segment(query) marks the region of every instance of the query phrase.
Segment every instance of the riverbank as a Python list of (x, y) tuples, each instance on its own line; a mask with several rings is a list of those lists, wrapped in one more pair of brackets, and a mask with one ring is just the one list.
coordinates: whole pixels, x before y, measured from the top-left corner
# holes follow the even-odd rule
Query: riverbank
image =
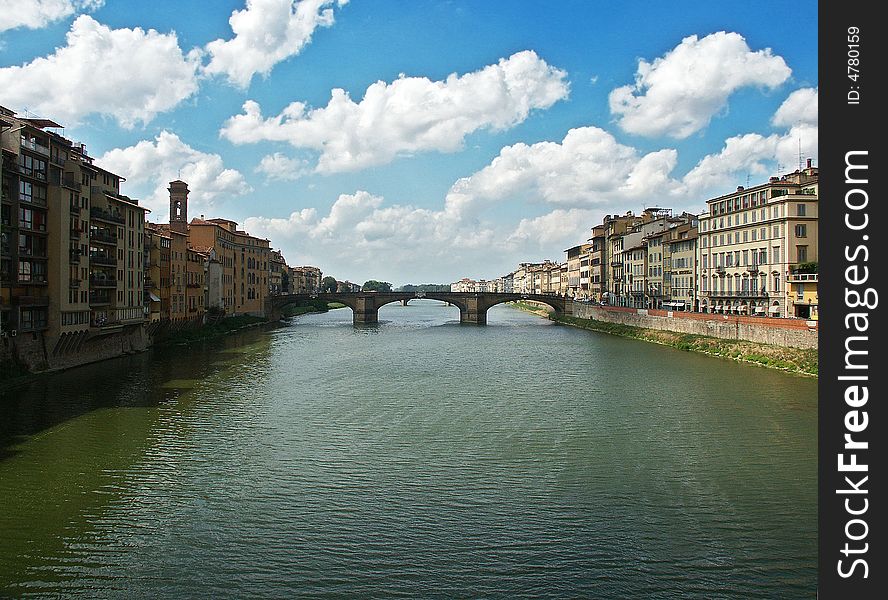
[[(264, 317), (245, 315), (211, 319), (206, 324), (184, 328), (151, 339), (151, 343), (146, 345), (145, 350), (151, 347), (179, 346), (210, 341), (247, 328), (276, 325), (277, 321), (271, 321)], [(0, 392), (7, 388), (18, 386), (38, 378), (45, 373), (53, 373), (111, 359), (121, 355), (115, 354), (99, 359), (73, 364), (59, 368), (52, 368), (29, 371), (25, 366), (11, 358), (7, 358), (0, 362)], [(339, 303), (328, 303), (321, 301), (312, 301), (308, 304), (288, 306), (284, 311), (284, 317), (290, 317), (312, 313), (322, 313), (332, 309), (342, 308), (346, 306)]]
[(628, 325), (578, 317), (555, 315), (548, 306), (543, 307), (534, 303), (516, 302), (509, 305), (520, 310), (550, 319), (559, 323), (593, 331), (651, 342), (683, 350), (697, 352), (817, 378), (818, 370), (818, 353), (816, 349), (804, 349), (756, 343), (741, 340), (725, 339), (708, 336), (642, 328)]

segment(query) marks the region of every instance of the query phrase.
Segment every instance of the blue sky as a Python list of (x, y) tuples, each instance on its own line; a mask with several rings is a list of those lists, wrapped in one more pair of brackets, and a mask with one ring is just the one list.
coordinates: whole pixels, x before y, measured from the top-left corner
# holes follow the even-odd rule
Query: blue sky
[(277, 0), (116, 2), (111, 0), (0, 0), (0, 105), (62, 122), (66, 137), (84, 143), (99, 164), (128, 178), (122, 190), (152, 208), (152, 220), (167, 219), (166, 183), (180, 176), (192, 187), (189, 215), (237, 219), (251, 233), (268, 237), (292, 264), (314, 264), (340, 279), (382, 279), (396, 283), (449, 282), (464, 276), (487, 279), (511, 271), (518, 262), (563, 258), (562, 249), (582, 241), (602, 216), (655, 205), (700, 212), (707, 198), (797, 167), (799, 157), (817, 159), (817, 4), (801, 2), (571, 2), (493, 1)]

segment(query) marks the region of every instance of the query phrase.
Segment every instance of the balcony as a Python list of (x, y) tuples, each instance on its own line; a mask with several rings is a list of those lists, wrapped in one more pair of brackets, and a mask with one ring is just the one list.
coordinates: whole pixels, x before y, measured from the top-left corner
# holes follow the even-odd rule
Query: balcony
[(18, 251), (19, 258), (20, 257), (47, 258), (46, 249), (40, 248), (34, 248), (19, 246)]
[(18, 168), (19, 173), (32, 178), (45, 182), (47, 177), (46, 175), (46, 171), (34, 169), (19, 165)]
[(761, 271), (759, 271), (759, 266), (756, 264), (752, 265), (748, 265), (746, 268), (746, 271), (752, 274), (757, 274)]
[(44, 198), (36, 198), (32, 195), (28, 196), (19, 194), (19, 201), (27, 203), (35, 206), (46, 207), (47, 205), (47, 200)]
[(90, 275), (89, 282), (91, 288), (116, 288), (117, 283), (117, 279), (112, 277), (105, 277), (94, 275)]
[(718, 266), (713, 269), (715, 273), (720, 274), (725, 274), (726, 272), (726, 267), (724, 266)]
[(787, 281), (791, 283), (818, 283), (818, 273), (790, 273), (787, 278)]
[(66, 159), (60, 156), (56, 155), (51, 155), (50, 158), (50, 162), (55, 165), (62, 167), (64, 167), (65, 163), (66, 163)]
[(116, 267), (117, 265), (117, 259), (113, 257), (105, 255), (92, 253), (90, 255), (90, 264), (101, 265)]
[(77, 250), (71, 249), (73, 250), (69, 250), (69, 262), (74, 263), (80, 263), (81, 252), (78, 248)]
[(90, 240), (95, 242), (117, 246), (117, 236), (114, 234), (108, 231), (94, 229), (90, 231)]
[(103, 293), (90, 291), (89, 296), (89, 304), (92, 306), (96, 306), (107, 305), (111, 304), (111, 295), (107, 293)]
[(81, 284), (81, 280), (79, 279), (70, 279), (69, 284), (69, 288), (72, 289), (79, 289)]
[(125, 224), (125, 219), (117, 213), (117, 214), (111, 212), (97, 207), (92, 207), (90, 210), (90, 218), (116, 224)]
[(21, 147), (36, 152), (49, 156), (50, 152), (48, 147), (40, 144), (35, 140), (27, 140), (22, 138), (20, 143)]

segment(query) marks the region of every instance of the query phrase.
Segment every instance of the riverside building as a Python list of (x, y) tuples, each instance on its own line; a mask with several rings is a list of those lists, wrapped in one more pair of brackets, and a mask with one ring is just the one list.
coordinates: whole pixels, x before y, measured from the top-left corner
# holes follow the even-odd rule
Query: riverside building
[(0, 106), (0, 144), (3, 153), (0, 264), (0, 331), (4, 337), (20, 337), (16, 344), (19, 354), (41, 355), (28, 361), (46, 366), (69, 364), (71, 354), (99, 356), (105, 351), (95, 340), (112, 334), (126, 339), (119, 346), (139, 350), (145, 343), (140, 328), (146, 319), (143, 298), (143, 242), (146, 208), (120, 192), (121, 176), (96, 166), (83, 145), (74, 143), (55, 131), (62, 126), (49, 119), (20, 117)]
[(707, 201), (708, 211), (700, 216), (698, 260), (699, 311), (708, 312), (817, 319), (818, 201), (818, 170), (809, 159), (805, 168), (781, 177), (771, 177), (768, 182), (748, 189), (741, 186), (734, 192)]

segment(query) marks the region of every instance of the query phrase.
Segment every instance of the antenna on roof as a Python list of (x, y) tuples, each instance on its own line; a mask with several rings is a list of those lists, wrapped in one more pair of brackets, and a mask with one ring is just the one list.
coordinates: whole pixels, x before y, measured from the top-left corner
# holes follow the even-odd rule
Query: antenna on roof
[(798, 170), (801, 171), (803, 167), (802, 149), (801, 144), (801, 138), (799, 135), (798, 142)]

